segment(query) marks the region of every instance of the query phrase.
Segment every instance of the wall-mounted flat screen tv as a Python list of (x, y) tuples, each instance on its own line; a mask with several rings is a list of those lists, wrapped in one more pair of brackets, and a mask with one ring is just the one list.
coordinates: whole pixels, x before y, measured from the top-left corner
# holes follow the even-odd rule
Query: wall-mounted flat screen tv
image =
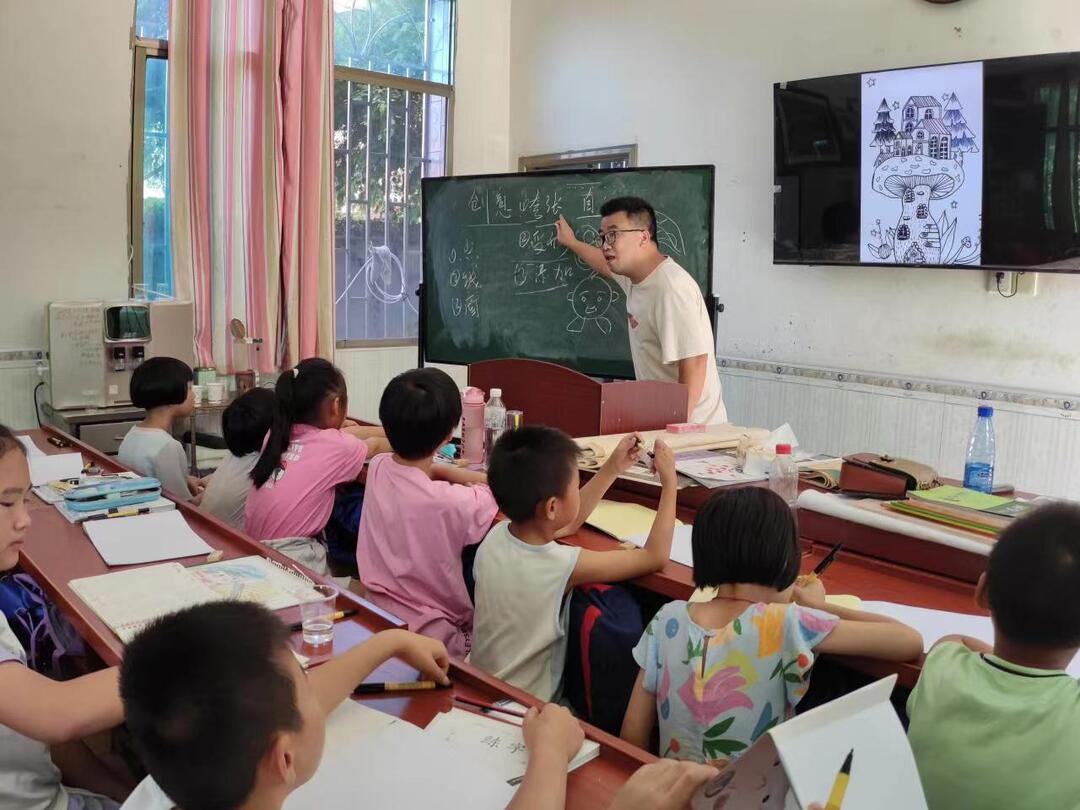
[(775, 146), (774, 259), (776, 263), (950, 267), (1080, 273), (1080, 53), (1063, 53), (880, 71), (786, 82), (774, 85)]

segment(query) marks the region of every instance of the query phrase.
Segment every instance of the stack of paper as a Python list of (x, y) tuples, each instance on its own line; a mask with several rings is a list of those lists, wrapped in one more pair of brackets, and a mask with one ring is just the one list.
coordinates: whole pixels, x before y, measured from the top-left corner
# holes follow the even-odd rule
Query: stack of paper
[[(466, 752), (470, 759), (482, 765), (499, 778), (511, 784), (519, 783), (527, 768), (528, 754), (520, 725), (485, 716), (472, 711), (453, 708), (448, 712), (439, 714), (427, 725), (427, 733), (434, 735)], [(600, 747), (597, 742), (586, 739), (572, 761), (568, 764), (568, 772), (580, 767), (598, 756)]]
[(80, 452), (46, 455), (41, 453), (28, 455), (31, 483), (35, 487), (43, 485), (51, 481), (63, 479), (77, 479), (81, 476), (83, 467), (83, 460)]
[(214, 550), (191, 530), (181, 513), (175, 510), (136, 516), (83, 522), (84, 529), (105, 563), (111, 566), (129, 565), (209, 554)]
[(1004, 498), (954, 486), (940, 486), (929, 490), (910, 492), (910, 500), (890, 502), (888, 506), (895, 511), (943, 524), (990, 536), (996, 536), (1010, 524), (1014, 518), (1022, 515), (1034, 508), (1033, 502), (1018, 499)]
[(290, 795), (284, 805), (285, 810), (326, 810), (330, 808), (413, 808), (466, 807), (472, 810), (503, 810), (513, 797), (516, 790), (474, 759), (469, 750), (449, 743), (406, 722), (347, 700), (328, 719), (323, 757), (315, 776)]
[(144, 627), (156, 618), (193, 606), (220, 600), (220, 596), (192, 575), (180, 563), (168, 563), (73, 580), (69, 584), (72, 589), (113, 631), (123, 642), (128, 642)]

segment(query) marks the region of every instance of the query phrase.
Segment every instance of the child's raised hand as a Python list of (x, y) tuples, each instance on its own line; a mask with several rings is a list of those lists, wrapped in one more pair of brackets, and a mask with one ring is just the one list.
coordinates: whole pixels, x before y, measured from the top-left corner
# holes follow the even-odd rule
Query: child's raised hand
[(555, 224), (556, 232), (555, 236), (557, 243), (565, 247), (569, 247), (578, 241), (573, 229), (564, 217), (560, 215)]
[(541, 748), (549, 747), (564, 756), (568, 763), (575, 757), (584, 740), (584, 733), (578, 720), (565, 708), (556, 704), (548, 703), (540, 711), (533, 707), (527, 711), (522, 725), (524, 740), (531, 755)]
[(617, 475), (626, 471), (639, 461), (643, 454), (644, 442), (640, 434), (635, 432), (624, 436), (620, 441), (604, 465)]
[(796, 581), (793, 598), (796, 603), (802, 606), (821, 609), (825, 607), (826, 590), (820, 578), (815, 575), (811, 574), (804, 576), (800, 576)]
[(404, 630), (390, 630), (391, 633), (400, 634), (395, 640), (395, 654), (411, 666), (419, 670), (422, 675), (430, 678), (440, 685), (445, 686), (450, 683), (447, 673), (449, 668), (449, 657), (445, 645), (437, 640)]
[(657, 439), (654, 443), (653, 456), (653, 466), (663, 486), (675, 485), (677, 480), (674, 454), (668, 445), (661, 439)]

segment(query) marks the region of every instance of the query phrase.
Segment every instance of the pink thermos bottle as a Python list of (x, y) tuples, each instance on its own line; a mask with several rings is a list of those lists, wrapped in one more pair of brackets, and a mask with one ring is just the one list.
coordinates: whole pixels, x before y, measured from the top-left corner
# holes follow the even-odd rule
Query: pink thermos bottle
[(485, 429), (485, 394), (483, 390), (470, 386), (465, 388), (462, 397), (462, 458), (469, 463), (481, 463), (484, 459)]

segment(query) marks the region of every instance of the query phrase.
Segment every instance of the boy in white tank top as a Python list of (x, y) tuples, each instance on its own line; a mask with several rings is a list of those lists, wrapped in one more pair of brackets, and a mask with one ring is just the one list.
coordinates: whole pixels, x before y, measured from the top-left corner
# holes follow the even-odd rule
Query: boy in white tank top
[(618, 475), (634, 465), (644, 451), (640, 435), (626, 435), (608, 461), (579, 492), (578, 446), (566, 433), (542, 426), (527, 426), (505, 434), (495, 446), (488, 470), (489, 484), (502, 513), (510, 519), (493, 527), (477, 551), (474, 567), (476, 581), (472, 664), (544, 700), (554, 700), (560, 692), (566, 649), (569, 591), (581, 583), (625, 581), (661, 569), (669, 559), (674, 527), (677, 486), (674, 458), (666, 444), (659, 440), (655, 444), (655, 464), (663, 487), (658, 512), (645, 547), (598, 552), (560, 544), (554, 541), (578, 531)]

